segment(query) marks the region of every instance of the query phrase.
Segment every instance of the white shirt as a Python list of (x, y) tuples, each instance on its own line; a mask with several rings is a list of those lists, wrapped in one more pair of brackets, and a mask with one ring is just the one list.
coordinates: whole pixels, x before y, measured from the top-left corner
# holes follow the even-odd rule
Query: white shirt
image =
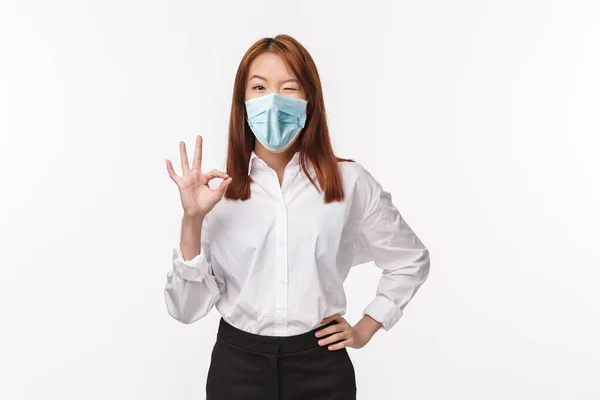
[[(375, 297), (362, 311), (381, 323), (387, 331), (401, 318), (404, 308), (428, 277), (430, 263), (428, 250), (411, 229), (391, 201), (391, 196), (359, 162), (339, 162), (345, 194), (344, 202), (323, 203), (323, 194), (318, 192), (301, 170), (298, 151), (286, 166), (281, 187), (276, 172), (252, 151), (248, 172), (252, 179), (250, 199), (245, 201), (222, 199), (204, 219), (201, 236), (201, 252), (191, 260), (184, 261), (179, 244), (173, 248), (172, 269), (168, 272), (164, 294), (169, 315), (183, 323), (192, 323), (206, 315), (214, 305), (228, 323), (250, 333), (274, 336), (289, 336), (304, 333), (322, 325), (320, 321), (325, 317), (346, 312), (346, 299), (343, 283), (352, 267), (372, 260), (382, 271)], [(318, 184), (313, 165), (307, 166), (314, 181)]]

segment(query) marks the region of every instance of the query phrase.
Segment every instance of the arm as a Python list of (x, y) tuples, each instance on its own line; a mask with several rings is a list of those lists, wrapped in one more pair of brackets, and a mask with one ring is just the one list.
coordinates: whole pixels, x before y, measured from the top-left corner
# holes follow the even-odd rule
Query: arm
[(366, 169), (362, 168), (361, 179), (360, 203), (363, 207), (364, 212), (360, 227), (360, 238), (367, 255), (359, 255), (359, 258), (372, 259), (377, 267), (382, 270), (382, 275), (379, 281), (375, 297), (369, 305), (363, 310), (363, 318), (359, 324), (367, 330), (373, 332), (380, 328), (375, 322), (379, 322), (386, 331), (392, 328), (401, 317), (406, 306), (428, 277), (430, 265), (429, 251), (406, 222), (392, 202), (391, 194), (383, 189), (381, 185)]
[(170, 315), (177, 320), (183, 323), (189, 324), (205, 316), (217, 302), (220, 296), (220, 292), (215, 278), (212, 272), (208, 250), (209, 243), (207, 233), (208, 217), (190, 218), (183, 216), (182, 223), (180, 245), (173, 249), (172, 268), (168, 273), (164, 293), (167, 309)]

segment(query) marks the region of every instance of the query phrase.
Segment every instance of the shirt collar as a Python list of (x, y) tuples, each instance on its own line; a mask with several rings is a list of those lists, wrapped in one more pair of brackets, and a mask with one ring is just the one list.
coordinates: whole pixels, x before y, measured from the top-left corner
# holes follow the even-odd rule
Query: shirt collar
[[(257, 156), (253, 149), (252, 151), (249, 162), (248, 169), (248, 175), (250, 175), (252, 169), (255, 164), (262, 165), (266, 166), (267, 165), (261, 158)], [(294, 166), (299, 165), (299, 161), (300, 151), (296, 151), (293, 156), (291, 160), (289, 161), (288, 166)]]
[(251, 154), (248, 166), (248, 175), (250, 175), (252, 168), (253, 165), (255, 161), (255, 159), (259, 159), (259, 158), (253, 150), (251, 153)]

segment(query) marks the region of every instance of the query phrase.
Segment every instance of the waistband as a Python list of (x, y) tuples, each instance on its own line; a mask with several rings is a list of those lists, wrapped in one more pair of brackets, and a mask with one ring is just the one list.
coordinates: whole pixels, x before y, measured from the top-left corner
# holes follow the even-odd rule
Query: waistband
[(331, 321), (308, 332), (296, 335), (288, 336), (277, 336), (259, 335), (244, 331), (231, 325), (221, 317), (218, 329), (217, 337), (223, 340), (227, 341), (244, 348), (265, 353), (279, 354), (284, 353), (290, 353), (309, 349), (317, 347), (321, 347), (317, 341), (329, 336), (328, 335), (317, 338), (315, 334), (317, 331), (332, 325), (337, 324), (336, 320)]

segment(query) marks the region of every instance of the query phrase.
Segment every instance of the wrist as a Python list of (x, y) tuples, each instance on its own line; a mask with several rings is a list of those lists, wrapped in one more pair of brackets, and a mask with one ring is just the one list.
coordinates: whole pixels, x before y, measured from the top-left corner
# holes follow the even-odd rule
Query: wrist
[(194, 214), (189, 214), (184, 212), (183, 216), (182, 218), (184, 222), (192, 222), (196, 223), (200, 221), (203, 221), (205, 217), (205, 214), (200, 213)]
[(363, 317), (356, 325), (360, 332), (370, 338), (380, 329), (382, 328), (382, 324), (366, 313)]

